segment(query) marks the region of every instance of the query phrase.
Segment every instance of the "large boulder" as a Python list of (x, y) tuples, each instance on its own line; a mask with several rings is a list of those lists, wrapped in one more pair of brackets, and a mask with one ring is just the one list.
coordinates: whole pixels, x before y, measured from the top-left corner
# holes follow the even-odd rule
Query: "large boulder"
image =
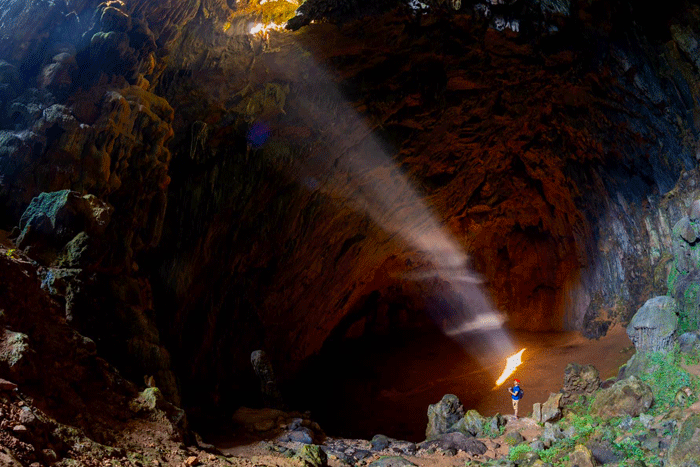
[(579, 444), (575, 448), (573, 452), (569, 456), (569, 460), (566, 464), (567, 466), (576, 467), (593, 467), (597, 464), (590, 449), (583, 445)]
[(630, 322), (627, 328), (627, 334), (638, 352), (650, 352), (667, 350), (673, 345), (678, 325), (678, 309), (677, 302), (670, 296), (659, 296), (649, 300), (639, 309)]
[(592, 365), (580, 365), (576, 363), (571, 363), (567, 365), (564, 374), (564, 384), (562, 390), (563, 395), (561, 402), (564, 406), (577, 401), (580, 396), (590, 396), (600, 388), (601, 382), (599, 375), (599, 371)]
[(651, 388), (634, 375), (617, 382), (609, 388), (601, 390), (591, 405), (591, 412), (605, 418), (610, 418), (628, 415), (632, 417), (638, 416), (649, 409), (653, 402), (653, 394)]
[(451, 427), (449, 431), (458, 431), (473, 436), (482, 436), (484, 433), (484, 429), (487, 424), (487, 419), (481, 415), (478, 411), (472, 409), (467, 411), (463, 418)]
[(675, 432), (671, 444), (666, 465), (670, 467), (696, 465), (700, 465), (700, 414), (694, 414), (690, 416), (681, 424), (680, 429)]
[(15, 243), (33, 258), (46, 263), (52, 263), (63, 249), (66, 265), (74, 267), (79, 265), (81, 256), (88, 250), (87, 246), (89, 237), (96, 237), (103, 234), (111, 216), (113, 208), (92, 195), (86, 195), (70, 190), (63, 190), (49, 193), (42, 193), (33, 199), (21, 217), (19, 224), (21, 232)]
[(428, 416), (428, 424), (426, 430), (426, 439), (430, 440), (437, 437), (442, 434), (447, 433), (450, 428), (464, 416), (464, 410), (462, 405), (457, 396), (450, 394), (445, 394), (439, 403), (429, 405), (427, 414)]
[(562, 397), (562, 393), (552, 393), (546, 402), (542, 405), (541, 414), (541, 423), (549, 422), (553, 422), (557, 421), (562, 418), (561, 403)]

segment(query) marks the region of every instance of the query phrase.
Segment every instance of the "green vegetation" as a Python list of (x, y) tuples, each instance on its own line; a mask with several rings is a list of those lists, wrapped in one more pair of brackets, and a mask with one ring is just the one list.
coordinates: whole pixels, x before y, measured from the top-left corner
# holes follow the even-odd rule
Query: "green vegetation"
[(666, 352), (656, 352), (645, 355), (647, 371), (641, 372), (640, 379), (650, 386), (654, 395), (654, 402), (651, 413), (657, 414), (676, 406), (676, 396), (679, 390), (690, 387), (693, 401), (697, 399), (696, 395), (700, 389), (699, 379), (680, 366), (687, 360), (697, 360), (697, 354), (685, 358), (676, 345), (673, 350)]
[(525, 443), (518, 444), (520, 445), (510, 447), (508, 457), (509, 461), (515, 462), (520, 459), (523, 454), (529, 452), (533, 451), (532, 447)]

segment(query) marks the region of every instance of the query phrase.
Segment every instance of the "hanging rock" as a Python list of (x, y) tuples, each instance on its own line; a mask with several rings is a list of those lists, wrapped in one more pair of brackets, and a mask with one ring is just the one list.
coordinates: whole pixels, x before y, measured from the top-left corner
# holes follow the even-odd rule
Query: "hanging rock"
[(660, 296), (648, 300), (636, 313), (627, 327), (627, 334), (638, 352), (650, 352), (667, 350), (673, 345), (678, 323), (678, 309), (677, 302), (670, 296)]

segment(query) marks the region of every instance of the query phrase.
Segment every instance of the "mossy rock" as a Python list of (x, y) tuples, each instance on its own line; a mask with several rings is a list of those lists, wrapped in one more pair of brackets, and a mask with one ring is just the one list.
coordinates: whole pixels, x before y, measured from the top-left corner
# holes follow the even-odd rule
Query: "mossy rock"
[(686, 419), (675, 433), (670, 447), (666, 466), (672, 467), (679, 466), (700, 465), (700, 414), (693, 414)]
[(327, 465), (327, 454), (317, 445), (303, 445), (295, 457), (302, 461), (303, 465), (306, 467), (323, 467)]

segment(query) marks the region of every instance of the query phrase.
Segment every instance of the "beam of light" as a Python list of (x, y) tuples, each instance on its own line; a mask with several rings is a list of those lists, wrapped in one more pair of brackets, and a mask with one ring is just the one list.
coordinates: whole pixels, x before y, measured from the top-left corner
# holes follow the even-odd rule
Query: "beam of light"
[[(405, 279), (422, 281), (443, 295), (443, 299), (427, 310), (447, 335), (456, 341), (472, 354), (478, 349), (476, 355), (484, 367), (492, 367), (493, 357), (504, 358), (516, 350), (507, 332), (503, 329), (504, 317), (492, 304), (479, 275), (469, 267), (469, 258), (460, 244), (443, 226), (443, 222), (428, 203), (411, 184), (408, 177), (389, 155), (396, 151), (387, 145), (377, 136), (380, 123), (367, 121), (344, 99), (331, 76), (315, 62), (312, 54), (295, 44), (299, 49), (295, 65), (303, 69), (309, 80), (309, 86), (295, 92), (295, 102), (301, 125), (311, 128), (319, 128), (323, 149), (294, 160), (292, 170), (295, 177), (311, 191), (324, 193), (329, 198), (367, 215), (389, 236), (401, 238), (410, 251), (420, 256), (419, 266), (424, 268), (413, 277), (407, 271)], [(279, 72), (284, 76), (286, 69)]]
[(523, 348), (523, 349), (507, 358), (506, 364), (504, 369), (501, 375), (496, 382), (496, 387), (500, 386), (514, 373), (518, 366), (522, 364), (522, 354), (527, 349)]

